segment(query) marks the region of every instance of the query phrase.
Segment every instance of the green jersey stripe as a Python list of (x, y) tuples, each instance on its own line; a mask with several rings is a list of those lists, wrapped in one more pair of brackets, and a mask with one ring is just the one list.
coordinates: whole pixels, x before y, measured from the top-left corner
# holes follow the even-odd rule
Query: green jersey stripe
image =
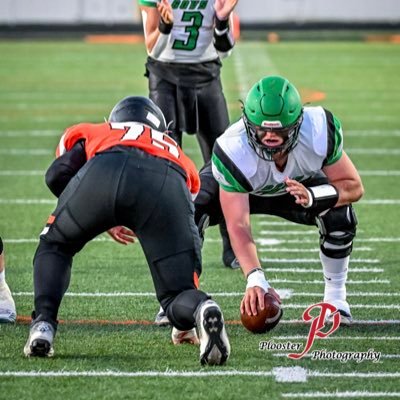
[(240, 171), (237, 168), (229, 169), (220, 158), (222, 154), (222, 158), (228, 160), (226, 156), (220, 148), (216, 142), (214, 146), (214, 151), (212, 155), (212, 162), (214, 166), (223, 179), (218, 179), (219, 184), (225, 191), (234, 192), (239, 192), (246, 193), (250, 190), (246, 190), (236, 178), (233, 174), (238, 175), (238, 173), (241, 175)]
[(157, 3), (157, 1), (145, 0), (139, 0), (139, 5), (141, 6), (156, 7)]
[(341, 125), (339, 121), (332, 113), (325, 109), (324, 110), (327, 121), (327, 135), (328, 143), (327, 156), (324, 161), (324, 165), (330, 165), (334, 163), (340, 159), (342, 155), (343, 145), (343, 141), (342, 130)]

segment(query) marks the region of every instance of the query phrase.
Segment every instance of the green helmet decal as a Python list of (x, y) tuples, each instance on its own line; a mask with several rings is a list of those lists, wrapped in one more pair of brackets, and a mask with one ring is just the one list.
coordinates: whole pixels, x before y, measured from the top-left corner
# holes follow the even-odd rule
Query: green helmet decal
[[(299, 130), (302, 119), (302, 113), (303, 109), (301, 99), (298, 91), (287, 79), (280, 76), (271, 76), (260, 79), (250, 90), (246, 98), (243, 111), (243, 115), (250, 144), (251, 144), (259, 156), (271, 162), (273, 154), (284, 151), (288, 152), (292, 150), (297, 143)], [(258, 138), (256, 133), (257, 129), (282, 133), (285, 138), (285, 142), (279, 147), (270, 148), (262, 144)]]

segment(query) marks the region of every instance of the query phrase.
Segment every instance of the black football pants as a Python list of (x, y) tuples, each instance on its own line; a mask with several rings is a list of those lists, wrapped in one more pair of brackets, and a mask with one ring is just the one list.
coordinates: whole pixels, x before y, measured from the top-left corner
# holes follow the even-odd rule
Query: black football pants
[[(183, 171), (175, 164), (167, 160), (155, 157), (135, 148), (125, 148), (125, 151), (110, 151), (102, 153), (89, 160), (68, 185), (61, 195), (57, 206), (40, 238), (40, 242), (34, 258), (35, 313), (39, 320), (47, 320), (55, 325), (60, 304), (69, 284), (73, 256), (84, 247), (87, 242), (103, 232), (115, 226), (122, 225), (132, 229), (138, 237), (149, 265), (157, 296), (165, 310), (178, 294), (188, 290), (194, 293), (195, 305), (206, 297), (203, 293), (195, 290), (194, 273), (201, 274), (200, 240), (193, 216), (194, 208), (186, 185)], [(110, 257), (110, 267), (118, 273), (117, 266), (111, 266), (113, 257)]]

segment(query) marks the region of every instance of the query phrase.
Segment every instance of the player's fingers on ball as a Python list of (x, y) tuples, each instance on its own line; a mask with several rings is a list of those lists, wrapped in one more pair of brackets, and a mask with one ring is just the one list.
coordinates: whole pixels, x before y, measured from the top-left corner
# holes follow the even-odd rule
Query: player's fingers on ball
[(245, 313), (247, 313), (250, 317), (252, 314), (251, 305), (250, 300), (251, 302), (251, 297), (247, 292), (244, 299), (244, 308)]
[(265, 307), (265, 292), (262, 290), (258, 290), (257, 295), (259, 306), (262, 311)]
[(240, 306), (240, 313), (243, 314), (245, 313), (245, 309), (244, 298), (242, 298)]
[(257, 309), (257, 304), (258, 296), (256, 295), (252, 295), (250, 301), (250, 306), (252, 315), (256, 315), (258, 314)]

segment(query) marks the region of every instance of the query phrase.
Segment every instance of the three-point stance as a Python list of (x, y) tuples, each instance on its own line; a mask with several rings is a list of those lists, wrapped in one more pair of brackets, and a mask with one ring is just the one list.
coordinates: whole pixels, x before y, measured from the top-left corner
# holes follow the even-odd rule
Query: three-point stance
[(230, 348), (220, 308), (207, 294), (197, 289), (196, 280), (201, 271), (200, 238), (193, 218), (194, 210), (191, 195), (195, 196), (199, 189), (199, 176), (193, 163), (182, 151), (175, 141), (165, 134), (166, 124), (162, 111), (148, 98), (131, 96), (120, 101), (113, 109), (107, 122), (98, 124), (83, 123), (68, 128), (62, 137), (57, 150), (57, 158), (47, 171), (46, 182), (55, 195), (59, 197), (58, 203), (40, 237), (40, 242), (34, 257), (34, 312), (29, 337), (24, 350), (26, 356), (53, 356), (53, 341), (57, 326), (57, 316), (61, 301), (69, 285), (73, 256), (83, 248), (87, 242), (107, 230), (113, 238), (122, 243), (129, 243), (136, 235), (142, 246), (150, 269), (158, 299), (175, 328), (186, 331), (196, 326), (200, 344), (200, 360), (202, 364), (223, 364), (229, 356)]
[(211, 215), (211, 224), (216, 223), (221, 216), (218, 199), (218, 183), (220, 204), (226, 221), (233, 248), (247, 279), (246, 293), (241, 305), (241, 312), (256, 315), (257, 301), (263, 309), (265, 291), (273, 291), (266, 279), (258, 257), (256, 245), (251, 232), (250, 214), (267, 214), (279, 216), (296, 223), (318, 226), (320, 234), (320, 255), (325, 281), (324, 301), (331, 303), (340, 311), (342, 324), (351, 324), (350, 308), (346, 298), (346, 282), (353, 239), (356, 233), (357, 220), (352, 205), (363, 196), (363, 186), (357, 170), (343, 149), (343, 137), (341, 123), (332, 113), (321, 107), (303, 107), (297, 90), (285, 77), (271, 76), (262, 79), (251, 88), (244, 103), (243, 117), (218, 138), (214, 147), (211, 166), (206, 166), (201, 172), (201, 191), (196, 200), (196, 220), (200, 220), (202, 213)]

